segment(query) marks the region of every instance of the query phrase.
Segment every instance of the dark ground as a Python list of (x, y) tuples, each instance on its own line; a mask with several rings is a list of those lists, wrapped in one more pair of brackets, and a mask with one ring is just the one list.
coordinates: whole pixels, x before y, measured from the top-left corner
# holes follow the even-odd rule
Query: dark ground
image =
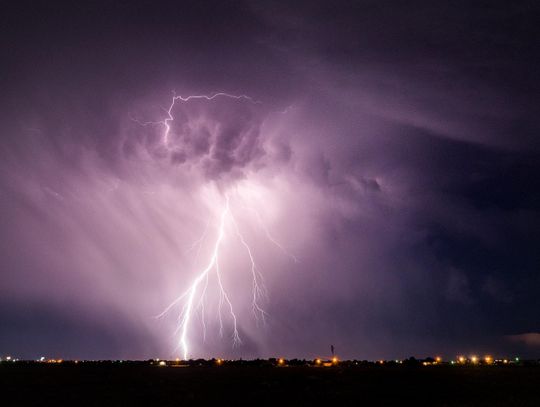
[(311, 405), (323, 403), (333, 405), (372, 405), (471, 406), (540, 406), (540, 367), (512, 366), (478, 366), (388, 367), (380, 366), (343, 368), (222, 366), (218, 367), (161, 367), (149, 365), (90, 365), (2, 364), (0, 368), (0, 406), (54, 405), (129, 406), (172, 406), (208, 404), (213, 401), (217, 405)]

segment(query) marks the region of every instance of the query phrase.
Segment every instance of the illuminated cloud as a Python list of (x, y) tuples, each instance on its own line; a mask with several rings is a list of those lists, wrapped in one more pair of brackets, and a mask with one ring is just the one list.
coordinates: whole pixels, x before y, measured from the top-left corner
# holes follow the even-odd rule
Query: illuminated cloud
[[(125, 5), (94, 2), (84, 7), (58, 3), (29, 8), (12, 3), (3, 30), (6, 50), (0, 78), (3, 82), (0, 158), (0, 346), (30, 358), (62, 349), (68, 357), (169, 357), (175, 353), (177, 320), (153, 318), (187, 288), (211, 251), (226, 194), (230, 195), (235, 218), (257, 261), (268, 291), (266, 327), (258, 326), (252, 315), (250, 260), (239, 238), (225, 241), (223, 248), (224, 283), (234, 297), (242, 346), (232, 349), (230, 341), (192, 329), (193, 355), (315, 357), (334, 344), (341, 357), (388, 358), (435, 353), (455, 354), (472, 345), (494, 352), (507, 346), (493, 341), (509, 332), (529, 332), (540, 306), (538, 270), (540, 163), (538, 148), (538, 78), (534, 15), (518, 4), (491, 5), (488, 10), (465, 2), (440, 5), (422, 1), (396, 5), (336, 4), (315, 1), (308, 4), (193, 2), (166, 2)], [(174, 91), (177, 95), (249, 95), (256, 103), (244, 98), (196, 99), (170, 107)], [(219, 329), (219, 320), (208, 318), (208, 334)], [(174, 114), (166, 142), (162, 122)], [(199, 250), (192, 248), (207, 228), (208, 238)], [(209, 299), (208, 312), (220, 304)], [(283, 247), (269, 243), (268, 234)]]
[(530, 347), (540, 347), (540, 333), (532, 332), (528, 333), (526, 333), (514, 335), (508, 335), (507, 338), (511, 341), (515, 342), (522, 343)]

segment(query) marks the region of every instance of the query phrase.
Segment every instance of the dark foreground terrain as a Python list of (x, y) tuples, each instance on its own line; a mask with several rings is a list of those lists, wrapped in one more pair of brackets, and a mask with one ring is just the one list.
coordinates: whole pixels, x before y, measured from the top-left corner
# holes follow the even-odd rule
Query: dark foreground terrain
[(317, 404), (340, 405), (372, 405), (467, 406), (540, 406), (540, 368), (521, 366), (442, 366), (420, 367), (391, 366), (351, 367), (264, 367), (240, 366), (189, 367), (113, 364), (103, 365), (81, 364), (76, 365), (18, 364), (9, 365), (3, 364), (0, 368), (0, 406), (52, 405), (131, 406), (172, 406), (208, 404), (221, 405), (313, 405)]

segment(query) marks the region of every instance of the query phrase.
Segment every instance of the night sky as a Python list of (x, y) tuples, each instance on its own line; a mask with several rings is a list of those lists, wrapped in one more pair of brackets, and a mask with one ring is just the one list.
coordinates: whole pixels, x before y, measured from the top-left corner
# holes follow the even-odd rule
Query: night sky
[[(252, 314), (249, 260), (229, 221), (220, 257), (220, 270), (235, 308), (242, 345), (231, 347), (231, 320), (225, 309), (223, 337), (218, 336), (217, 293), (211, 280), (206, 303), (207, 331), (203, 342), (200, 308), (190, 323), (190, 357), (312, 357), (328, 355), (332, 343), (340, 357), (365, 359), (484, 354), (536, 357), (540, 354), (540, 7), (536, 1), (362, 1), (352, 2), (298, 2), (119, 1), (7, 1), (1, 3), (0, 68), (0, 354), (29, 358), (141, 358), (178, 356), (177, 312), (160, 319), (154, 317), (186, 290), (208, 259), (217, 234), (216, 225), (227, 195), (239, 227), (252, 251), (269, 294), (260, 301), (268, 315), (266, 324), (258, 323)], [(164, 125), (155, 122), (165, 121), (174, 91), (176, 95), (247, 95), (252, 99), (221, 96), (175, 104), (167, 143), (163, 143)]]

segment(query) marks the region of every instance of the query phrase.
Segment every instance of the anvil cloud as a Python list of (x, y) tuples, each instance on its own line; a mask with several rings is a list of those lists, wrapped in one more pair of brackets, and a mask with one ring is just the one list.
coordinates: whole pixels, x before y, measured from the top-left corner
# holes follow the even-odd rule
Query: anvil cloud
[[(198, 259), (191, 246), (219, 214), (225, 193), (236, 194), (258, 210), (269, 231), (298, 262), (270, 243), (251, 211), (235, 213), (253, 249), (268, 287), (267, 326), (257, 326), (250, 313), (248, 260), (239, 242), (228, 242), (223, 252), (223, 269), (229, 270), (225, 281), (235, 298), (244, 345), (233, 349), (227, 339), (208, 333), (205, 344), (194, 333), (194, 356), (264, 357), (268, 356), (311, 357), (327, 355), (332, 343), (342, 357), (373, 358), (436, 354), (519, 352), (526, 357), (538, 350), (531, 341), (510, 340), (538, 333), (540, 208), (539, 95), (538, 6), (526, 1), (503, 4), (362, 1), (354, 4), (314, 2), (290, 7), (276, 2), (135, 2), (127, 4), (42, 2), (10, 4), (1, 18), (4, 33), (0, 41), (5, 59), (1, 69), (0, 222), (0, 352), (28, 357), (127, 358), (170, 357), (175, 356), (174, 320), (154, 319), (189, 284), (209, 247), (203, 247)], [(171, 111), (170, 139), (164, 144), (161, 120), (165, 119), (173, 95), (247, 94), (256, 102), (224, 97), (177, 103)]]

